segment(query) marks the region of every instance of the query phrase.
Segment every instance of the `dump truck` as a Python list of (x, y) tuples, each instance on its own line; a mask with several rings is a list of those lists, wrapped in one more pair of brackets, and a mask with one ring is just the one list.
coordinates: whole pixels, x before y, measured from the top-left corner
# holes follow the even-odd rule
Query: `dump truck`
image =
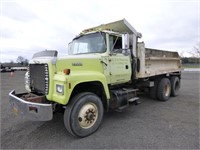
[(102, 121), (104, 113), (110, 110), (121, 111), (132, 104), (140, 104), (139, 97), (141, 92), (149, 93), (150, 97), (156, 100), (162, 101), (166, 101), (173, 97), (178, 95), (181, 81), (181, 65), (180, 58), (177, 52), (146, 48), (144, 42), (139, 42), (138, 38), (142, 38), (142, 34), (136, 31), (126, 19), (117, 21), (90, 28), (84, 30), (69, 43), (68, 48), (68, 54), (58, 57), (58, 52), (55, 50), (47, 50), (35, 53), (30, 61), (27, 73), (25, 75), (25, 83), (26, 93), (17, 93), (13, 89), (9, 94), (10, 105), (13, 112), (17, 115), (33, 121), (47, 121), (52, 119), (54, 112), (63, 110), (64, 125), (69, 133), (77, 137), (84, 137), (92, 134), (98, 129)]

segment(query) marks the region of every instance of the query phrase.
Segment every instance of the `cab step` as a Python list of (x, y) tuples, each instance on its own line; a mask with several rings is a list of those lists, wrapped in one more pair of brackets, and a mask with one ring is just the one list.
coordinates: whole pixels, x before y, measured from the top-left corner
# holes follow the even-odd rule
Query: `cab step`
[(130, 99), (127, 101), (131, 103), (138, 100), (140, 98), (138, 97), (134, 97)]
[(118, 111), (122, 112), (121, 111), (129, 106), (129, 102), (130, 103), (137, 105), (141, 102), (137, 101), (139, 100), (139, 97), (137, 97), (137, 93), (138, 89), (128, 88), (123, 88), (119, 89), (111, 90), (112, 96), (112, 98), (110, 102), (110, 108), (114, 110)]
[(123, 110), (129, 106), (128, 104), (126, 105), (121, 106), (116, 109), (114, 110), (118, 112), (122, 112), (122, 110)]

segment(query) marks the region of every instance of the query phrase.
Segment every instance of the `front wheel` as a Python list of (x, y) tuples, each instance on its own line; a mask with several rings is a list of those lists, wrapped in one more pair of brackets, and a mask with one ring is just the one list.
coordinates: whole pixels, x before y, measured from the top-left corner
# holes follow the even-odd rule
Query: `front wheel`
[(97, 130), (101, 123), (103, 116), (103, 105), (100, 98), (96, 95), (92, 93), (86, 92), (85, 92), (77, 95), (71, 99), (65, 110), (64, 117), (64, 123), (66, 128), (72, 135), (80, 137), (84, 137), (89, 135), (93, 133)]

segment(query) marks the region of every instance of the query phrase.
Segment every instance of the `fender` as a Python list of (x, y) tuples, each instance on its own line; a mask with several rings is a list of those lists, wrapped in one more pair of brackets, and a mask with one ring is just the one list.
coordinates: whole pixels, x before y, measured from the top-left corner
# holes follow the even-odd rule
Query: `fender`
[[(54, 89), (53, 90), (53, 94), (48, 96), (47, 98), (58, 103), (65, 105), (69, 102), (70, 97), (73, 91), (76, 86), (77, 85), (81, 83), (98, 81), (99, 82), (103, 85), (104, 91), (106, 95), (108, 101), (110, 99), (110, 95), (105, 75), (99, 72), (93, 71), (73, 71), (70, 75), (58, 74), (54, 75), (54, 81), (53, 85)], [(56, 91), (56, 84), (60, 84), (64, 85), (64, 95), (58, 94)]]

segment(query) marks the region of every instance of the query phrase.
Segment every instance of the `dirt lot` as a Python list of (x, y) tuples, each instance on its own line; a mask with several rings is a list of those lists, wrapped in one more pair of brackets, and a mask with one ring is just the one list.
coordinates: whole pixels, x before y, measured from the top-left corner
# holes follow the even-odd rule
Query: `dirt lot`
[(142, 102), (139, 106), (132, 105), (127, 109), (121, 113), (117, 112), (110, 112), (105, 114), (102, 124), (97, 132), (90, 136), (85, 138), (75, 138), (69, 135), (64, 126), (63, 121), (63, 114), (55, 114), (53, 120), (46, 122), (33, 122), (21, 119), (14, 116), (9, 109), (8, 94), (12, 89), (15, 89), (17, 93), (25, 91), (24, 86), (24, 72), (15, 72), (13, 77), (8, 73), (1, 73), (1, 127), (1, 149), (199, 149), (199, 104), (199, 81), (200, 83), (199, 73), (189, 72), (184, 72), (182, 76), (182, 85), (179, 97), (172, 98), (166, 102), (161, 102), (149, 99), (147, 96), (140, 97)]

